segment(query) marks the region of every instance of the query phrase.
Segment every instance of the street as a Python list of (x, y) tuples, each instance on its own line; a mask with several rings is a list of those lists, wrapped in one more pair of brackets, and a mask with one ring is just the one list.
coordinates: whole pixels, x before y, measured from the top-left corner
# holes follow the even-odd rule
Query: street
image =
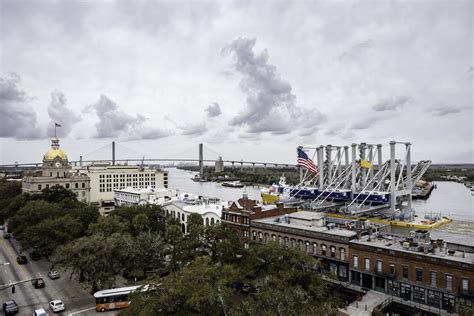
[[(19, 307), (19, 311), (18, 315), (32, 315), (35, 309), (44, 308), (50, 315), (54, 313), (49, 309), (49, 302), (54, 299), (59, 299), (63, 301), (67, 310), (61, 313), (64, 315), (97, 315), (94, 298), (82, 288), (78, 281), (74, 279), (69, 279), (69, 275), (61, 270), (57, 269), (61, 275), (60, 279), (51, 280), (48, 276), (51, 264), (47, 260), (43, 258), (37, 261), (32, 261), (27, 253), (22, 253), (28, 257), (28, 263), (21, 265), (17, 263), (16, 259), (19, 254), (20, 247), (17, 241), (13, 239), (4, 239), (2, 232), (0, 239), (0, 285), (10, 284), (18, 281), (36, 278), (43, 278), (45, 284), (44, 288), (35, 289), (31, 282), (16, 285), (14, 294), (11, 288), (5, 289), (0, 291), (0, 302), (2, 303), (11, 299), (15, 300)], [(118, 312), (108, 312), (104, 315), (113, 315)], [(3, 263), (10, 263), (6, 265)]]

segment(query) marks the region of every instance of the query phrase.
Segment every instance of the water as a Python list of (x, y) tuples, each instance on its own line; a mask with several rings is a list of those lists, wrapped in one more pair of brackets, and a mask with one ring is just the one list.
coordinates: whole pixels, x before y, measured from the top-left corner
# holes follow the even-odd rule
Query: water
[[(241, 188), (235, 188), (223, 187), (220, 183), (212, 182), (195, 182), (190, 179), (199, 173), (173, 168), (166, 169), (169, 173), (169, 184), (170, 188), (178, 189), (182, 192), (187, 192), (210, 197), (216, 197), (228, 201), (235, 201), (242, 197), (243, 189)], [(247, 187), (248, 197), (255, 200), (261, 200), (260, 191), (261, 187)]]
[(437, 188), (433, 190), (430, 196), (427, 200), (414, 200), (412, 206), (420, 217), (431, 212), (440, 212), (444, 215), (449, 216), (455, 220), (469, 222), (474, 222), (474, 197), (469, 189), (460, 183), (454, 182), (433, 182), (436, 184)]

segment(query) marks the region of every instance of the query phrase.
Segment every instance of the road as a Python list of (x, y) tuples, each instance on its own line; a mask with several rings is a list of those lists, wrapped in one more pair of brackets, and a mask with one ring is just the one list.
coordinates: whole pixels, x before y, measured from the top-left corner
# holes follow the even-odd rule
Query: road
[[(45, 288), (35, 289), (31, 282), (15, 285), (15, 293), (13, 294), (11, 288), (0, 291), (0, 302), (2, 303), (13, 298), (17, 303), (20, 309), (18, 315), (32, 315), (35, 309), (42, 308), (48, 311), (49, 302), (54, 299), (59, 299), (63, 301), (66, 307), (66, 311), (61, 314), (66, 315), (104, 315), (108, 316), (117, 314), (114, 312), (110, 312), (98, 314), (95, 310), (95, 304), (93, 296), (83, 289), (77, 280), (68, 278), (70, 276), (63, 271), (59, 270), (61, 277), (55, 280), (50, 280), (47, 275), (51, 265), (47, 260), (43, 258), (37, 261), (33, 261), (29, 258), (28, 254), (24, 253), (28, 258), (28, 263), (23, 265), (17, 263), (16, 258), (20, 253), (20, 246), (16, 240), (3, 238), (3, 233), (0, 233), (0, 263), (10, 262), (6, 265), (0, 265), (0, 285), (8, 284), (23, 280), (41, 277), (45, 282)], [(49, 311), (50, 316), (53, 313)]]

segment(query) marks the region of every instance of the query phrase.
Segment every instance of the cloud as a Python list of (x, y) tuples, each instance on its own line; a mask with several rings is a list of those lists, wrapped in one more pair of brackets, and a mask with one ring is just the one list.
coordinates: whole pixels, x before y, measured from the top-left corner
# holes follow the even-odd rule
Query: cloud
[(461, 112), (464, 108), (460, 106), (442, 106), (434, 109), (431, 111), (437, 116), (446, 116), (451, 114), (455, 114)]
[(52, 128), (55, 122), (60, 124), (61, 128), (59, 134), (63, 136), (67, 136), (71, 131), (72, 127), (81, 120), (81, 117), (73, 112), (73, 111), (66, 106), (67, 100), (65, 96), (62, 92), (58, 91), (51, 92), (51, 101), (48, 107), (48, 114), (50, 118), (50, 128)]
[(373, 106), (373, 110), (380, 112), (389, 111), (394, 111), (412, 102), (412, 98), (408, 96), (397, 96), (399, 97), (394, 97), (380, 100), (378, 103)]
[(178, 127), (182, 130), (182, 134), (184, 135), (193, 136), (199, 136), (205, 134), (208, 130), (208, 128), (205, 123), (198, 123), (198, 124), (184, 126), (182, 127)]
[(350, 128), (353, 130), (363, 130), (367, 129), (373, 125), (375, 123), (376, 119), (374, 118), (366, 118), (352, 124)]
[(374, 43), (372, 39), (368, 39), (366, 40), (358, 43), (349, 48), (348, 50), (343, 53), (338, 57), (339, 61), (341, 61), (345, 59), (355, 57), (357, 56), (363, 51), (374, 47)]
[(132, 116), (120, 111), (116, 103), (105, 95), (101, 95), (99, 100), (94, 104), (87, 106), (84, 110), (86, 113), (94, 111), (100, 121), (95, 124), (96, 130), (95, 138), (104, 138), (121, 137), (132, 140), (141, 139), (153, 139), (162, 138), (171, 135), (171, 133), (167, 131), (146, 126), (144, 124), (147, 118), (139, 114)]
[(205, 110), (207, 113), (207, 117), (212, 118), (212, 117), (216, 117), (222, 114), (219, 104), (216, 102), (214, 102), (208, 106)]
[(230, 120), (229, 124), (235, 126), (246, 126), (249, 133), (261, 133), (268, 132), (276, 135), (287, 134), (302, 128), (301, 133), (315, 132), (315, 124), (322, 123), (323, 115), (315, 109), (310, 111), (297, 107), (295, 103), (296, 99), (289, 82), (281, 78), (275, 66), (268, 63), (268, 53), (266, 49), (256, 55), (253, 50), (256, 43), (256, 39), (245, 38), (239, 37), (222, 50), (223, 55), (230, 55), (234, 57), (234, 69), (244, 77), (240, 82), (240, 89), (246, 96), (247, 107)]
[(0, 116), (1, 120), (0, 129), (0, 137), (13, 138), (20, 140), (24, 140), (39, 139), (45, 137), (45, 132), (38, 125), (36, 112), (35, 112), (33, 107), (28, 103), (31, 99), (20, 87), (21, 78), (17, 75), (12, 73), (9, 77), (0, 78)]

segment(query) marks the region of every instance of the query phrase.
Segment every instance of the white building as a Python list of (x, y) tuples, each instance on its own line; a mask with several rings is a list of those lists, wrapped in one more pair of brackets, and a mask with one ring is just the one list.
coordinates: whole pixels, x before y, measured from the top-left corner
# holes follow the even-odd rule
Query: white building
[(189, 215), (196, 213), (201, 215), (203, 219), (203, 224), (207, 226), (220, 224), (221, 221), (222, 207), (228, 207), (228, 202), (221, 201), (216, 198), (201, 198), (192, 200), (182, 199), (178, 201), (173, 201), (163, 206), (163, 207), (168, 214), (180, 220), (183, 233), (188, 233), (188, 226), (187, 222)]
[(147, 167), (122, 165), (115, 165), (113, 166), (108, 163), (97, 163), (86, 167), (84, 171), (90, 179), (90, 201), (93, 203), (114, 202), (114, 190), (120, 189), (124, 189), (128, 187), (139, 188), (145, 188), (149, 187), (153, 189), (164, 188), (168, 188), (168, 172), (160, 169)]
[(146, 188), (136, 188), (114, 189), (114, 196), (115, 206), (134, 205), (146, 205), (150, 204), (159, 205), (163, 205), (174, 200), (178, 200), (179, 196), (179, 191), (174, 189), (160, 188), (154, 189), (150, 187)]

